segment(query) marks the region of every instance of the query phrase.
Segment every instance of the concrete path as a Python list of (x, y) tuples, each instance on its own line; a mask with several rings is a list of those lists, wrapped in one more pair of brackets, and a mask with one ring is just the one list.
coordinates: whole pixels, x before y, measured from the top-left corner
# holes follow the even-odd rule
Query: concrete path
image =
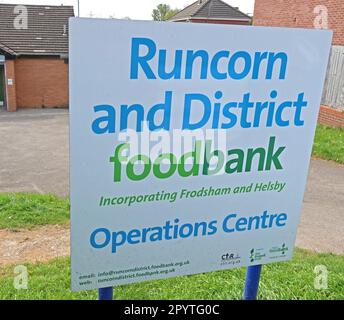
[(339, 254), (344, 254), (344, 166), (328, 161), (312, 159), (305, 194), (301, 217), (301, 221), (298, 231), (296, 245), (301, 248), (309, 249), (320, 252), (331, 252)]
[[(0, 192), (16, 192), (20, 191), (44, 193), (54, 193), (63, 197), (68, 196), (69, 189), (68, 176), (68, 110), (26, 110), (15, 113), (0, 112)], [(312, 159), (308, 182), (303, 207), (300, 225), (296, 243), (298, 247), (314, 250), (320, 252), (329, 252), (344, 254), (344, 166), (331, 162)], [(69, 233), (68, 229), (64, 229), (61, 233)]]

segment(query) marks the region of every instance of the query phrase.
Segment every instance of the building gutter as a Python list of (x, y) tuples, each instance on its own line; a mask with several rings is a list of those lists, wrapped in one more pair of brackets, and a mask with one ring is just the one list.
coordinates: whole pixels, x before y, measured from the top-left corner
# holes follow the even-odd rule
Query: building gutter
[(215, 18), (205, 17), (184, 17), (186, 18), (182, 18), (167, 20), (170, 22), (186, 21), (195, 20), (219, 20), (232, 21), (236, 21), (251, 22), (252, 19), (248, 18), (223, 18), (219, 17)]

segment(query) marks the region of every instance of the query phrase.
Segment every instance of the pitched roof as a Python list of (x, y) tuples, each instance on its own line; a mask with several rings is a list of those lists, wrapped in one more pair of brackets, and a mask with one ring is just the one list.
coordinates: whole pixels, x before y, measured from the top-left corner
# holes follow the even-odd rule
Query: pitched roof
[(27, 29), (15, 28), (14, 21), (20, 21), (19, 18), (24, 12), (20, 10), (15, 10), (16, 5), (10, 4), (0, 4), (0, 50), (12, 55), (68, 55), (68, 18), (74, 16), (74, 11), (72, 6), (25, 5), (27, 9), (28, 17), (27, 21), (28, 25)]
[(0, 53), (4, 53), (11, 56), (13, 55), (17, 55), (15, 54), (17, 53), (10, 48), (0, 42)]
[(185, 8), (169, 19), (169, 21), (184, 20), (194, 18), (218, 19), (233, 20), (237, 20), (250, 21), (251, 17), (245, 14), (236, 8), (233, 7), (221, 0), (198, 0), (193, 3)]

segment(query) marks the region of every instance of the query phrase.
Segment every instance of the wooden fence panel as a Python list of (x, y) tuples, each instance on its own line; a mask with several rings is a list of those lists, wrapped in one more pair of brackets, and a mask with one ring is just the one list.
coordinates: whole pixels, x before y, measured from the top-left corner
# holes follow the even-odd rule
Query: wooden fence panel
[(323, 92), (322, 100), (322, 104), (338, 109), (344, 110), (344, 46), (333, 46), (331, 52), (328, 69)]

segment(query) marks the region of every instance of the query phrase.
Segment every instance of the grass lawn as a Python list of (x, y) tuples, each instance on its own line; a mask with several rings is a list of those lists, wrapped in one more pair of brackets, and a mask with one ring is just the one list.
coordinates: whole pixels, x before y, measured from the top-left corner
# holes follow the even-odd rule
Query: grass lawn
[[(344, 299), (344, 256), (339, 256), (328, 254), (317, 254), (302, 250), (296, 250), (293, 261), (271, 264), (263, 267), (259, 293), (259, 299)], [(164, 280), (144, 282), (115, 288), (114, 293), (116, 299), (241, 299), (245, 275), (245, 268), (214, 272), (205, 274), (173, 278)], [(7, 267), (0, 269), (0, 300), (7, 299), (96, 299), (98, 294), (95, 290), (76, 293), (70, 291), (70, 279), (69, 258), (62, 258), (49, 263), (28, 265), (29, 281), (27, 290), (16, 290), (13, 286), (13, 267)], [(313, 285), (315, 276), (314, 267), (319, 264), (327, 266), (328, 272), (328, 289), (316, 290)]]
[(65, 199), (62, 199), (52, 195), (27, 194), (23, 193), (18, 193), (14, 194), (0, 194), (0, 229), (9, 228), (7, 229), (30, 228), (38, 225), (55, 224), (63, 224), (69, 222), (69, 201)]
[(333, 128), (318, 124), (315, 137), (313, 148), (313, 156), (327, 160), (331, 160), (339, 163), (344, 164), (344, 129), (340, 128)]

